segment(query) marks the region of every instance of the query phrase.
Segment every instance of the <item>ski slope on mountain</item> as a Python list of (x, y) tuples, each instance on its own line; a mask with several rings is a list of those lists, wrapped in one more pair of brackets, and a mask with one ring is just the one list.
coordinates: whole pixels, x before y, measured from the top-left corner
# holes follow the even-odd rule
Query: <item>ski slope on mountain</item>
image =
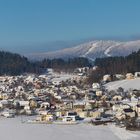
[(140, 40), (132, 41), (123, 42), (108, 40), (109, 41), (105, 40), (96, 40), (98, 41), (93, 41), (79, 45), (75, 47), (68, 48), (57, 51), (50, 52), (38, 53), (34, 53), (26, 56), (32, 59), (36, 59), (51, 58), (49, 59), (58, 58), (65, 58), (63, 59), (78, 57), (84, 57), (88, 58), (92, 60), (95, 60), (97, 58), (107, 57), (114, 56), (125, 56), (130, 54), (131, 53), (140, 49)]

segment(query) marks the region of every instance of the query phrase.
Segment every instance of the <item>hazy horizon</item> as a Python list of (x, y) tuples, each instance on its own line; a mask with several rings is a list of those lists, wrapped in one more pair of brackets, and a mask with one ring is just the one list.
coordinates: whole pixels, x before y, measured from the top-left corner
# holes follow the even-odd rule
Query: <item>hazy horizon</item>
[(13, 52), (22, 54), (27, 53), (41, 52), (48, 51), (60, 50), (60, 49), (72, 47), (81, 43), (91, 40), (109, 39), (110, 40), (133, 40), (140, 39), (140, 27), (139, 29), (140, 21), (139, 17), (140, 9), (139, 10), (140, 0), (129, 0), (125, 1), (119, 0), (115, 1), (109, 0), (104, 1), (100, 0), (73, 0), (69, 1), (63, 0), (54, 0), (50, 1), (46, 0), (26, 0), (22, 1), (16, 0), (2, 0), (0, 3), (0, 32), (1, 30), (0, 39), (0, 49)]
[(110, 37), (102, 38), (104, 37), (96, 38), (92, 38), (77, 40), (70, 40), (64, 41), (60, 40), (52, 42), (40, 42), (34, 43), (28, 42), (24, 43), (26, 42), (12, 44), (10, 45), (0, 46), (0, 50), (3, 51), (7, 51), (15, 53), (18, 53), (22, 55), (37, 53), (50, 52), (59, 50), (67, 48), (74, 47), (81, 44), (92, 41), (97, 40), (105, 40), (122, 41), (129, 41), (140, 40), (139, 36), (133, 36), (129, 37)]

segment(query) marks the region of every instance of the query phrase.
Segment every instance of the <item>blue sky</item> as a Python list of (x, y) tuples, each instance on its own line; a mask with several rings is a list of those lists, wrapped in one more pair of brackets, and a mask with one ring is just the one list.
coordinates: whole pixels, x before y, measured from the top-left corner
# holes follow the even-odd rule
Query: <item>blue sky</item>
[[(21, 53), (44, 51), (59, 49), (62, 47), (65, 47), (65, 45), (57, 45), (57, 41), (71, 42), (69, 41), (75, 42), (83, 39), (94, 38), (110, 38), (114, 37), (123, 38), (139, 38), (140, 34), (140, 17), (139, 19), (140, 11), (140, 0), (0, 0), (0, 48), (6, 50), (13, 51)], [(54, 47), (52, 44), (55, 44)], [(52, 43), (51, 45), (48, 44)], [(69, 47), (70, 45), (66, 46)]]

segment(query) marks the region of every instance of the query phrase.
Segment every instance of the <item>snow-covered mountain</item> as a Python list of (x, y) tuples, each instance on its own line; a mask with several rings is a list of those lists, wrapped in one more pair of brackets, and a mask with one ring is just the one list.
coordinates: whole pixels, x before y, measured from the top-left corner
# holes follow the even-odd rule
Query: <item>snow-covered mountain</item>
[(36, 59), (51, 58), (49, 59), (56, 58), (65, 58), (81, 57), (85, 57), (90, 59), (93, 60), (96, 58), (106, 57), (113, 56), (125, 56), (133, 52), (134, 51), (138, 51), (140, 48), (140, 40), (132, 41), (123, 42), (115, 41), (107, 40), (109, 41), (98, 40), (100, 41), (93, 41), (79, 45), (75, 47), (68, 48), (57, 51), (49, 52), (39, 53), (27, 55), (27, 57), (31, 58), (32, 59)]

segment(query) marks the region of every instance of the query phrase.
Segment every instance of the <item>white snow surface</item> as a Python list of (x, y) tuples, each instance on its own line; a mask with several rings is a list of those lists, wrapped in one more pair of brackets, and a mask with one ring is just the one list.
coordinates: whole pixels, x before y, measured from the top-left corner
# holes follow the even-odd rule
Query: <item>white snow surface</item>
[(140, 90), (140, 78), (138, 78), (129, 80), (128, 79), (116, 81), (107, 83), (105, 86), (108, 90), (114, 90), (119, 88), (120, 87), (121, 87), (125, 90), (133, 89), (137, 89)]
[(139, 137), (140, 139), (140, 134), (139, 136), (135, 133), (133, 133), (129, 131), (127, 131), (123, 128), (115, 127), (114, 125), (110, 125), (110, 128), (113, 133), (121, 140), (127, 140), (134, 139), (134, 140), (138, 138)]
[(111, 46), (107, 48), (104, 52), (105, 56), (111, 57), (111, 53), (110, 55), (112, 49), (122, 44), (119, 42), (114, 43), (112, 46)]
[(56, 73), (51, 74), (55, 77), (51, 79), (52, 82), (55, 81), (61, 82), (64, 81), (71, 79), (75, 77), (77, 77), (77, 75), (67, 74), (64, 73), (60, 74)]
[(0, 118), (0, 133), (1, 131), (0, 139), (3, 140), (93, 140), (139, 140), (140, 138), (140, 132), (134, 132), (126, 131), (125, 129), (117, 128), (114, 126), (94, 126), (89, 124), (69, 125), (59, 125), (35, 124), (31, 124), (21, 123), (21, 119), (19, 118), (8, 119), (4, 118)]
[(83, 56), (85, 56), (85, 57), (93, 51), (94, 51), (94, 48), (95, 50), (98, 45), (97, 46), (97, 42), (95, 43), (93, 43), (89, 49)]

